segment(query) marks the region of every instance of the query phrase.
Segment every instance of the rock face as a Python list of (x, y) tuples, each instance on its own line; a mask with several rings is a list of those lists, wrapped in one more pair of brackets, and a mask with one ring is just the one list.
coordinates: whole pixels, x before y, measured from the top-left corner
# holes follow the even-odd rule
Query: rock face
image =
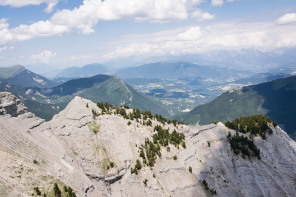
[[(3, 113), (0, 117), (0, 196), (30, 196), (33, 192), (33, 187), (38, 186), (42, 191), (50, 191), (54, 182), (58, 181), (73, 188), (77, 196), (211, 196), (210, 191), (206, 190), (202, 181), (206, 181), (210, 189), (216, 190), (217, 196), (295, 196), (296, 192), (295, 184), (296, 180), (296, 144), (278, 127), (272, 128), (273, 132), (265, 141), (259, 137), (255, 137), (254, 142), (261, 151), (261, 159), (254, 158), (245, 159), (233, 153), (226, 138), (228, 132), (235, 133), (235, 131), (228, 129), (221, 123), (202, 126), (194, 126), (163, 124), (153, 119), (152, 126), (142, 125), (140, 120), (128, 120), (119, 115), (102, 115), (94, 117), (92, 112), (101, 113), (101, 109), (95, 104), (88, 100), (76, 96), (61, 113), (55, 116), (50, 122), (46, 122), (23, 110), (24, 114), (16, 112), (23, 107), (14, 96), (6, 93), (1, 93), (1, 105), (8, 100), (13, 100), (10, 105), (17, 105), (13, 109), (15, 117), (4, 115), (9, 113)], [(161, 149), (162, 158), (157, 158), (154, 167), (142, 166), (137, 175), (131, 173), (131, 168), (135, 166), (137, 158), (143, 163), (139, 155), (139, 148), (145, 144), (145, 137), (151, 140), (156, 124), (185, 134), (186, 148), (169, 145), (170, 151), (163, 147)], [(110, 168), (111, 161), (114, 166)], [(192, 172), (188, 171), (191, 166)]]
[(27, 113), (27, 109), (23, 104), (20, 99), (17, 98), (10, 93), (6, 92), (0, 92), (0, 115), (4, 115), (8, 114), (14, 117), (25, 113), (26, 111)]

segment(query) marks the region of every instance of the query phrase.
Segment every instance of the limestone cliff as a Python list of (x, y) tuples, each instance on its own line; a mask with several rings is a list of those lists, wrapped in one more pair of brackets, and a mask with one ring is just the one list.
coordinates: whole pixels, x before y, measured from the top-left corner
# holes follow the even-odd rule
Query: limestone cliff
[[(88, 100), (76, 96), (65, 109), (48, 122), (42, 120), (27, 112), (14, 96), (7, 93), (0, 93), (0, 111), (11, 111), (0, 114), (0, 196), (30, 196), (33, 192), (33, 187), (38, 186), (44, 192), (49, 191), (55, 181), (72, 187), (77, 196), (209, 196), (213, 195), (205, 187), (202, 181), (206, 181), (209, 188), (216, 191), (218, 196), (295, 196), (296, 192), (295, 184), (296, 180), (296, 145), (280, 127), (271, 127), (273, 134), (267, 135), (266, 141), (256, 136), (254, 142), (261, 150), (261, 159), (255, 158), (245, 159), (238, 155), (233, 154), (226, 137), (228, 132), (235, 133), (235, 131), (228, 129), (221, 123), (202, 126), (188, 126), (179, 124), (175, 125), (167, 123), (163, 124), (152, 118), (151, 126), (143, 125), (143, 119), (129, 120), (120, 115), (110, 114), (95, 116), (93, 114), (101, 114), (102, 110), (95, 104)], [(161, 157), (157, 157), (156, 162), (153, 167), (143, 165), (143, 161), (139, 154), (147, 138), (151, 140), (156, 124), (171, 131), (175, 130), (185, 135), (186, 147), (169, 145), (170, 148), (160, 147)], [(131, 170), (135, 165), (137, 160), (142, 161), (142, 168), (136, 173), (131, 174)], [(131, 108), (126, 110), (127, 114), (132, 112)], [(16, 106), (7, 110), (11, 104)]]

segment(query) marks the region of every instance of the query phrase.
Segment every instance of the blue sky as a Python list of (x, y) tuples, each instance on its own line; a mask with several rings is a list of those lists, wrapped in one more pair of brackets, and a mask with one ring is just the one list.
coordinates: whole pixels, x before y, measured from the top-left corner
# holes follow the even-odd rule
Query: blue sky
[(156, 56), (191, 54), (208, 52), (212, 50), (238, 50), (249, 48), (264, 51), (277, 50), (283, 48), (296, 48), (296, 0), (290, 0), (107, 0), (103, 1), (97, 0), (0, 0), (0, 66), (9, 66), (17, 64), (28, 65), (40, 64), (62, 68), (70, 66), (81, 66), (85, 64), (96, 62), (103, 63), (110, 60), (121, 58), (130, 58), (134, 57), (145, 58)]

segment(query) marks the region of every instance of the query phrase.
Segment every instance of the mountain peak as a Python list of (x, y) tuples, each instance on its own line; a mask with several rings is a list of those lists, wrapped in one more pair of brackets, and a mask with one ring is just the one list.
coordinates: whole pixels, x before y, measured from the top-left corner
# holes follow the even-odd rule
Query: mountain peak
[(12, 68), (20, 69), (25, 70), (25, 67), (21, 65), (14, 65), (16, 66), (12, 66)]
[(58, 118), (64, 117), (67, 119), (76, 120), (80, 120), (85, 117), (89, 117), (91, 120), (92, 116), (92, 110), (89, 109), (96, 109), (96, 111), (99, 111), (95, 108), (97, 108), (96, 104), (89, 100), (78, 96), (75, 96), (68, 104), (65, 109), (61, 112), (59, 114), (55, 115), (53, 119)]
[(15, 65), (17, 66), (8, 67), (0, 68), (0, 78), (7, 79), (7, 78), (11, 78), (19, 74), (25, 70), (26, 70), (24, 66), (20, 65)]

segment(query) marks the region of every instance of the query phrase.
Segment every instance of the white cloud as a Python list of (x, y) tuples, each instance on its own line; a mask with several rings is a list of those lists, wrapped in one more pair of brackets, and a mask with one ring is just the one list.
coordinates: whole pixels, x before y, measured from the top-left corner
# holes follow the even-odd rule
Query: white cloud
[(6, 43), (11, 41), (12, 39), (13, 41), (13, 36), (10, 32), (8, 28), (9, 28), (9, 24), (7, 23), (7, 19), (4, 18), (0, 19), (0, 48), (2, 44), (4, 48), (4, 44), (6, 44)]
[[(0, 45), (13, 44), (14, 42), (26, 40), (38, 37), (61, 35), (76, 30), (84, 34), (94, 33), (93, 27), (100, 21), (105, 20), (112, 20), (129, 19), (137, 21), (142, 21), (161, 22), (181, 20), (187, 19), (188, 15), (188, 10), (205, 1), (206, 0), (126, 0), (107, 0), (103, 1), (99, 0), (84, 0), (82, 5), (72, 10), (66, 9), (56, 12), (49, 20), (36, 22), (30, 25), (21, 25), (18, 27), (10, 29), (6, 19), (0, 19)], [(19, 7), (27, 5), (37, 5), (43, 3), (47, 3), (49, 12), (60, 0), (0, 0), (0, 5), (10, 5), (15, 7)], [(202, 17), (210, 17), (205, 15)]]
[(277, 19), (277, 23), (283, 25), (294, 23), (296, 23), (296, 13), (289, 13), (287, 14), (286, 14), (283, 16)]
[(197, 21), (201, 21), (200, 22), (202, 21), (211, 20), (215, 18), (215, 16), (207, 12), (203, 12), (202, 10), (198, 9), (191, 14), (192, 16), (193, 17), (197, 19)]
[(9, 6), (7, 5), (14, 7), (21, 7), (29, 5), (39, 5), (43, 3), (47, 4), (47, 8), (44, 10), (47, 12), (52, 12), (54, 6), (58, 4), (59, 0), (0, 0), (0, 6)]
[(30, 25), (20, 25), (19, 27), (12, 29), (11, 30), (11, 34), (12, 32), (14, 36), (15, 35), (16, 40), (21, 41), (30, 39), (34, 37), (42, 37), (47, 36), (60, 35), (69, 31), (68, 27), (64, 25), (60, 25), (54, 24), (47, 20), (48, 21), (41, 21), (34, 23)]
[(151, 56), (158, 56), (172, 54), (176, 55), (200, 53), (213, 50), (237, 50), (249, 48), (267, 51), (273, 51), (282, 48), (287, 48), (296, 47), (296, 34), (290, 32), (296, 32), (296, 26), (279, 26), (271, 22), (257, 22), (255, 23), (243, 23), (239, 24), (235, 23), (220, 23), (210, 26), (191, 27), (184, 29), (179, 29), (168, 31), (142, 35), (132, 35), (123, 37), (121, 41), (110, 43), (105, 43), (105, 49), (108, 49), (103, 57), (106, 59), (135, 56), (145, 58)]
[(62, 34), (70, 31), (67, 26), (59, 25), (54, 24), (49, 21), (41, 21), (34, 23), (30, 25), (19, 25), (21, 26), (15, 28), (9, 29), (9, 24), (7, 23), (7, 19), (0, 19), (0, 46), (4, 46), (8, 44), (13, 44), (14, 42), (32, 39), (32, 38), (37, 37), (43, 37), (47, 36), (60, 35)]
[(133, 0), (107, 0), (103, 1), (93, 0), (85, 0), (83, 4), (79, 7), (72, 10), (62, 10), (53, 15), (51, 21), (55, 24), (66, 25), (72, 28), (79, 29), (82, 33), (86, 34), (94, 32), (93, 26), (101, 20), (108, 20), (131, 19), (137, 21), (166, 22), (167, 21), (183, 20), (188, 18), (188, 8), (193, 5), (197, 5), (203, 2), (203, 0), (193, 0), (189, 1), (181, 0), (143, 0), (139, 1)]
[(196, 40), (194, 41), (200, 40), (202, 36), (202, 31), (201, 33), (200, 27), (192, 27), (190, 28), (184, 32), (179, 34), (178, 33), (178, 38), (181, 40), (189, 41), (193, 41)]
[(53, 52), (48, 50), (45, 50), (41, 52), (42, 53), (36, 54), (31, 56), (31, 60), (32, 58), (35, 62), (48, 63), (50, 62), (50, 59), (56, 56), (56, 53)]
[(222, 6), (224, 2), (223, 0), (212, 0), (211, 3), (212, 6)]

